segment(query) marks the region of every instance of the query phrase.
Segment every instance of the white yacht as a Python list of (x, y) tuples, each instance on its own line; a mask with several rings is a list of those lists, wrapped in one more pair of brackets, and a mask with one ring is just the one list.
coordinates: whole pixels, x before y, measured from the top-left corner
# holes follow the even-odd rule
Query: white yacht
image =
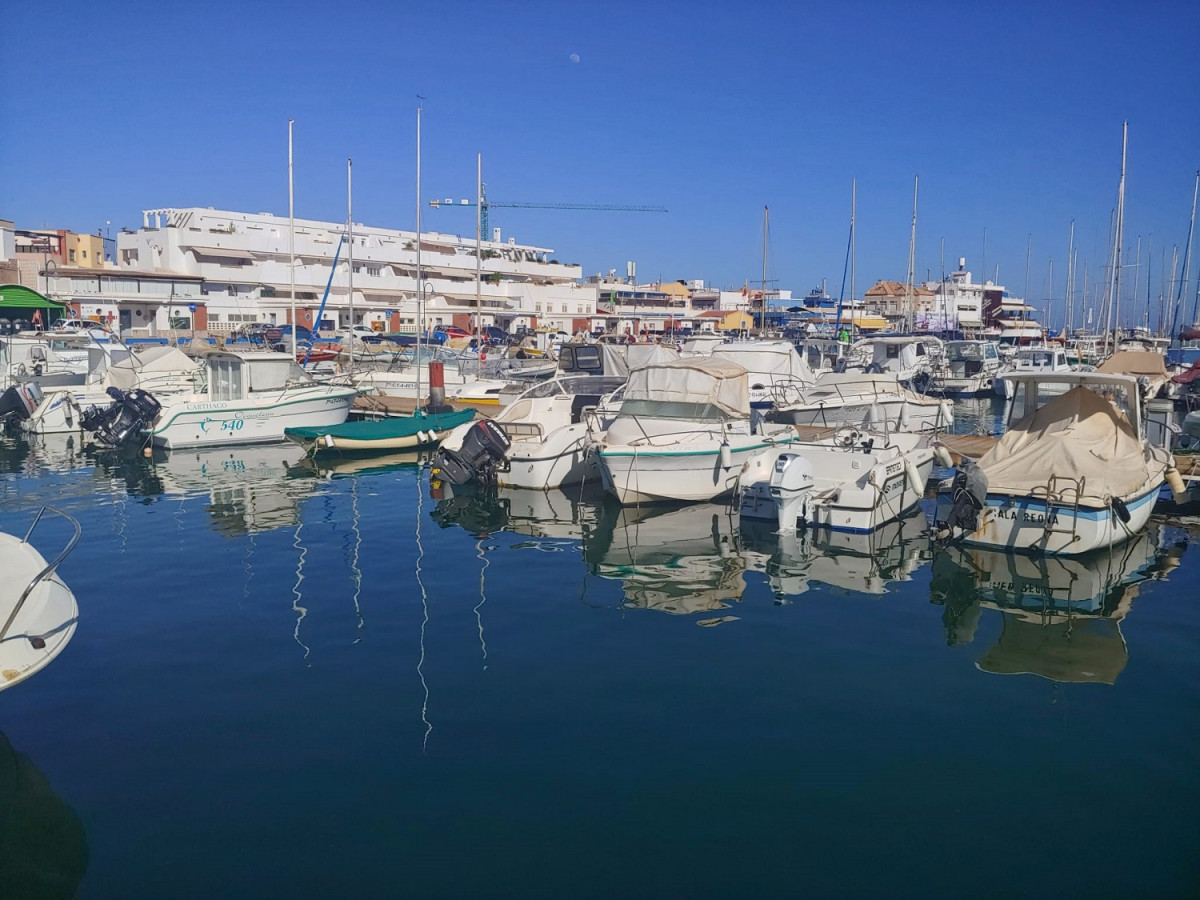
[[(1069, 373), (1075, 370), (1069, 362), (1065, 349), (1056, 345), (1034, 345), (1017, 348), (1008, 364), (993, 381), (993, 393), (1001, 397), (1012, 398), (1015, 382), (1009, 379), (1009, 375), (1020, 375)], [(1067, 384), (1047, 381), (1041, 389), (1046, 392), (1057, 391), (1061, 393), (1067, 389)]]
[(845, 358), (844, 371), (894, 375), (902, 384), (922, 390), (930, 384), (932, 368), (944, 357), (942, 341), (936, 337), (924, 335), (888, 335), (863, 338), (852, 344)]

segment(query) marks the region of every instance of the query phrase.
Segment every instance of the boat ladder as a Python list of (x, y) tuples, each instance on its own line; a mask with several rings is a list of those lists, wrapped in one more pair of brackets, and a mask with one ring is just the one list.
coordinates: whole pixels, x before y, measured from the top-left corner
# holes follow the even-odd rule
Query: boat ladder
[[(1078, 540), (1078, 513), (1085, 486), (1086, 476), (1075, 478), (1069, 476), (1051, 475), (1043, 489), (1045, 493), (1046, 515), (1043, 524), (1043, 541), (1048, 542), (1052, 534), (1061, 534), (1069, 536), (1068, 544)], [(1039, 493), (1035, 490), (1034, 497)]]
[[(21, 542), (27, 545), (34, 530), (47, 510), (66, 519), (74, 528), (74, 534), (57, 556), (32, 578), (20, 596), (0, 631), (0, 642), (6, 638), (9, 630), (28, 597), (37, 585), (54, 573), (60, 563), (69, 555), (81, 536), (81, 529), (77, 519), (53, 507), (42, 507)], [(36, 643), (42, 638), (30, 635), (30, 640)]]

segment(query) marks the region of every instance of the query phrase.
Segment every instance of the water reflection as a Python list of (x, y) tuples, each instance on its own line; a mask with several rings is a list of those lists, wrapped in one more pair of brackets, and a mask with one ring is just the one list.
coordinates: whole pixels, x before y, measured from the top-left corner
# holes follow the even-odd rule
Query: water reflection
[(873, 532), (864, 534), (820, 529), (809, 529), (790, 534), (778, 534), (770, 523), (746, 522), (743, 526), (745, 542), (748, 546), (771, 554), (766, 569), (777, 604), (809, 591), (812, 582), (848, 591), (872, 594), (886, 593), (888, 583), (911, 580), (913, 572), (930, 560), (928, 526), (925, 512), (918, 506), (908, 513)]
[(952, 546), (939, 552), (934, 561), (930, 600), (945, 607), (943, 618), (949, 646), (972, 644), (984, 608), (1003, 614), (1000, 638), (976, 661), (979, 670), (996, 674), (1033, 674), (1059, 682), (1114, 683), (1128, 661), (1128, 651), (1120, 627), (1144, 581), (1165, 579), (1179, 564), (1187, 543), (1172, 541), (1164, 527), (1153, 523), (1142, 533), (1119, 547), (1078, 557), (1035, 556)]
[(53, 790), (47, 778), (26, 755), (15, 750), (5, 735), (0, 732), (0, 874), (3, 896), (17, 898), (62, 898), (74, 896), (89, 864), (86, 834), (78, 816)]
[(595, 530), (606, 502), (604, 496), (597, 492), (581, 492), (577, 487), (570, 490), (554, 489), (543, 491), (529, 489), (509, 488), (487, 491), (471, 485), (457, 487), (443, 484), (432, 488), (431, 493), (437, 503), (430, 516), (442, 527), (458, 526), (479, 538), (503, 531), (521, 534), (548, 541), (530, 541), (516, 546), (537, 549), (552, 549), (558, 541), (577, 542)]
[(766, 561), (760, 553), (757, 560), (741, 546), (738, 511), (726, 505), (704, 503), (678, 507), (649, 506), (640, 508), (606, 504), (595, 531), (584, 542), (584, 557), (590, 572), (604, 578), (623, 581), (624, 606), (681, 615), (725, 609), (741, 600), (746, 588), (745, 572), (755, 561), (760, 565)]

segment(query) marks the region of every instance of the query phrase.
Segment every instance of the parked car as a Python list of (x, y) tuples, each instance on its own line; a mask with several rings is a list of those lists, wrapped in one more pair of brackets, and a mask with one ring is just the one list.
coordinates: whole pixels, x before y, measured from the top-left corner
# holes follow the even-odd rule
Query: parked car
[(272, 345), (280, 342), (282, 335), (281, 329), (274, 324), (263, 322), (245, 323), (236, 330), (235, 337), (244, 338), (254, 344), (268, 344)]
[[(301, 343), (311, 343), (322, 339), (319, 334), (302, 325), (296, 325), (295, 330), (297, 341)], [(285, 324), (278, 327), (280, 335), (280, 342), (290, 344), (293, 326), (289, 324)]]
[(439, 326), (434, 329), (435, 333), (442, 333), (448, 338), (453, 338), (468, 337), (471, 335), (464, 329), (450, 324), (445, 326)]

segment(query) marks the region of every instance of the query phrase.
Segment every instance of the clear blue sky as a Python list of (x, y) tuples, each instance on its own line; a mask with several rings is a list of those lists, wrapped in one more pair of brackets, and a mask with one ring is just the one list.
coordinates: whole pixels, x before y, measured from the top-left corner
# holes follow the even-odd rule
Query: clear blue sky
[[(1196, 3), (562, 3), (294, 3), (100, 4), (8, 4), (0, 37), (6, 75), (0, 102), (0, 212), (23, 227), (138, 227), (141, 208), (198, 205), (286, 214), (286, 121), (296, 119), (296, 215), (335, 221), (345, 216), (345, 158), (354, 157), (356, 221), (404, 229), (414, 226), (416, 95), (423, 94), (423, 197), (473, 197), (478, 152), (492, 200), (648, 204), (668, 207), (665, 214), (493, 209), (493, 223), (520, 242), (553, 247), (557, 258), (596, 273), (636, 259), (640, 279), (702, 278), (721, 287), (762, 279), (762, 206), (771, 207), (768, 278), (801, 294), (825, 277), (836, 297), (844, 264), (852, 178), (857, 178), (857, 286), (860, 293), (878, 278), (905, 279), (914, 174), (920, 175), (917, 272), (939, 277), (942, 238), (948, 270), (959, 255), (979, 275), (986, 228), (986, 269), (1018, 295), (1025, 291), (1027, 241), (1032, 236), (1030, 299), (1044, 298), (1050, 259), (1062, 297), (1070, 219), (1095, 278), (1105, 257), (1119, 174), (1122, 120), (1130, 122), (1125, 236), (1129, 255), (1141, 234), (1156, 296), (1164, 255), (1186, 239), (1195, 170), (1200, 166), (1200, 10)], [(473, 235), (471, 212), (424, 210), (426, 228)]]

